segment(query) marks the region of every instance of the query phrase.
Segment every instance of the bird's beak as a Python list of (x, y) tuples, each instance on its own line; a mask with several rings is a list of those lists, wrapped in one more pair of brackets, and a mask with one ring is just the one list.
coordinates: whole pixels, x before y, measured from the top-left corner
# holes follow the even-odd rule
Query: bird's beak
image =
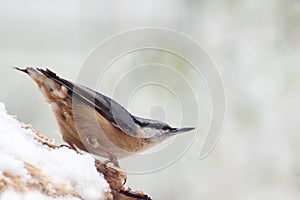
[(172, 135), (173, 134), (178, 134), (187, 132), (196, 129), (193, 127), (188, 127), (186, 128), (175, 128), (170, 131)]

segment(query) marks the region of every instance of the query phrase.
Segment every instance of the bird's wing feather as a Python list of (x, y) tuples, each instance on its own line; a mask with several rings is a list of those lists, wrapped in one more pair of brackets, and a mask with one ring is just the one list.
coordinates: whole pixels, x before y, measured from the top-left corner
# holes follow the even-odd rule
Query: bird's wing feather
[(37, 70), (49, 78), (64, 86), (68, 89), (68, 94), (71, 96), (72, 100), (79, 99), (84, 101), (90, 105), (90, 106), (95, 108), (101, 115), (109, 121), (115, 126), (127, 134), (133, 136), (137, 136), (137, 129), (132, 116), (125, 108), (110, 98), (91, 89), (76, 83), (73, 83), (69, 81), (59, 77), (53, 72), (48, 69), (45, 70), (41, 69)]

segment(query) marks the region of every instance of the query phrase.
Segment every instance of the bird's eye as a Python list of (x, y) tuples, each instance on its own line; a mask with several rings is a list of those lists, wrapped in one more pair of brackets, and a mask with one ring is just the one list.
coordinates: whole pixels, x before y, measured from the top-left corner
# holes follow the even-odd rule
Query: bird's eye
[(168, 130), (168, 126), (164, 126), (163, 125), (162, 130)]

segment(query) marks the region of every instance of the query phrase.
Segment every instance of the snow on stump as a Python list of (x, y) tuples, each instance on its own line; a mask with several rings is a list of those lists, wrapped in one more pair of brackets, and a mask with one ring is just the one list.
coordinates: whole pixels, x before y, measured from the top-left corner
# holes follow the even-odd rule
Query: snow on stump
[(16, 120), (16, 118), (7, 114), (4, 104), (0, 102), (0, 200), (24, 200), (38, 200), (42, 199), (49, 200), (91, 200), (114, 199), (151, 199), (141, 192), (134, 192), (127, 188), (122, 184), (127, 175), (124, 172), (117, 168), (103, 164), (99, 161), (95, 160), (91, 155), (87, 154), (82, 155), (66, 147), (60, 147), (56, 145), (51, 141), (34, 130), (28, 125), (23, 124)]

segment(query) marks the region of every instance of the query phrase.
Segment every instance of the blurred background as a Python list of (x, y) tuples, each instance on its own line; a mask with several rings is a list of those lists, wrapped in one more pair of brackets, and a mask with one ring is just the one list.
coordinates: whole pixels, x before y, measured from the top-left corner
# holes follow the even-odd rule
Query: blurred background
[[(226, 117), (221, 137), (217, 145), (210, 155), (203, 160), (199, 159), (200, 148), (207, 130), (211, 113), (209, 94), (202, 79), (192, 87), (198, 88), (200, 101), (198, 106), (199, 112), (195, 117), (192, 113), (182, 124), (180, 119), (170, 117), (181, 112), (176, 109), (169, 111), (176, 103), (171, 96), (162, 97), (164, 91), (151, 87), (143, 93), (134, 93), (133, 103), (126, 103), (116, 97), (126, 107), (135, 114), (161, 119), (175, 125), (198, 125), (188, 123), (190, 119), (197, 118), (200, 122), (195, 140), (180, 159), (168, 167), (152, 173), (142, 174), (129, 174), (127, 185), (135, 189), (142, 190), (155, 199), (207, 199), (211, 200), (228, 199), (236, 200), (241, 199), (300, 199), (300, 122), (300, 96), (298, 92), (300, 88), (300, 2), (296, 0), (238, 1), (231, 0), (219, 1), (174, 0), (156, 1), (68, 1), (9, 1), (1, 0), (0, 15), (0, 101), (4, 102), (9, 113), (17, 115), (19, 120), (29, 124), (49, 137), (61, 141), (54, 116), (35, 85), (29, 78), (15, 71), (11, 66), (36, 66), (44, 68), (48, 67), (66, 79), (76, 80), (83, 64), (91, 51), (108, 38), (120, 32), (136, 28), (153, 26), (172, 29), (182, 32), (191, 37), (201, 44), (216, 65), (223, 79), (226, 95)], [(97, 89), (113, 97), (111, 86), (115, 79), (109, 80), (109, 75)], [(121, 75), (117, 69), (124, 65), (137, 62), (131, 58), (114, 63), (114, 70), (108, 73), (117, 77)], [(175, 60), (172, 65), (180, 71), (184, 76), (189, 77), (189, 72), (180, 62)], [(146, 56), (162, 61), (161, 55), (147, 53), (137, 57)], [(159, 99), (170, 99), (159, 106), (154, 105)], [(181, 94), (182, 88), (178, 87), (176, 93)], [(146, 110), (148, 104), (153, 106)]]

